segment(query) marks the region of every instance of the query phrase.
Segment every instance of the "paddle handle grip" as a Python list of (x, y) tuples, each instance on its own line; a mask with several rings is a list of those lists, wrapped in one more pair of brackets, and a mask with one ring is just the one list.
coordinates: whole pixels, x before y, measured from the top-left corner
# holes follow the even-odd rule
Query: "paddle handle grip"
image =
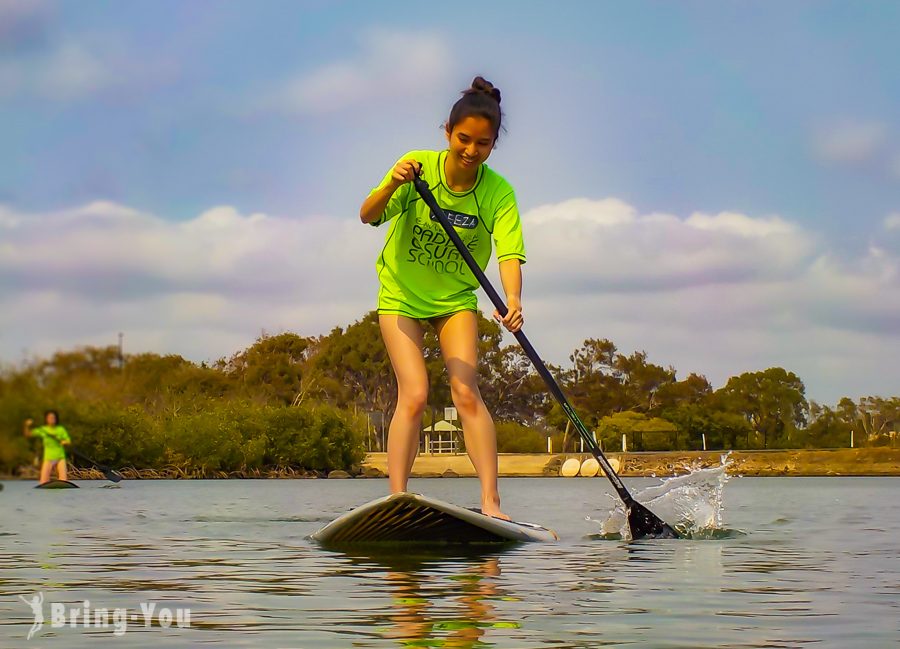
[[(625, 504), (629, 507), (634, 500), (622, 481), (600, 449), (593, 437), (580, 419), (555, 379), (521, 329), (513, 334), (545, 383), (587, 445), (591, 453), (602, 467), (607, 477)], [(416, 190), (434, 215), (501, 316), (506, 316), (508, 308), (472, 255), (442, 209), (438, 204), (427, 183), (418, 171), (413, 181)]]

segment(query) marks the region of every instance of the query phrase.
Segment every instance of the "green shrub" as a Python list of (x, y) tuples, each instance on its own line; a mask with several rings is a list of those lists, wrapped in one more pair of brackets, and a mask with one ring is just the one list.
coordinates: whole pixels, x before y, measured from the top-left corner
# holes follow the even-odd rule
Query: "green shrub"
[(496, 422), (498, 453), (538, 453), (545, 452), (547, 447), (546, 436), (537, 431), (514, 422)]
[(162, 457), (163, 447), (156, 422), (149, 418), (142, 409), (134, 406), (124, 407), (109, 403), (64, 402), (59, 404), (61, 422), (70, 434), (73, 446), (83, 454), (97, 462), (114, 466), (154, 467)]
[(235, 471), (247, 468), (259, 468), (262, 464), (265, 445), (265, 429), (262, 419), (261, 407), (246, 403), (222, 402), (206, 409), (171, 418), (165, 425), (166, 451), (167, 464), (173, 464), (184, 469), (204, 475), (212, 471)]
[(347, 468), (362, 461), (365, 455), (363, 443), (362, 426), (351, 420), (350, 416), (334, 408), (323, 405), (309, 407), (271, 408), (267, 421), (270, 437), (269, 463), (280, 466), (289, 466), (326, 471), (339, 468)]

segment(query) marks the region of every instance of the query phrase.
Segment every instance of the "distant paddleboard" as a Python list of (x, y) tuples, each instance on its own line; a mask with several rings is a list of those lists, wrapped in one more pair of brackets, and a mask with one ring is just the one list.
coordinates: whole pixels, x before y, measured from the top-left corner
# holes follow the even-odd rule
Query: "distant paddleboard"
[(49, 480), (51, 481), (42, 484), (38, 484), (35, 488), (44, 489), (64, 489), (79, 488), (78, 485), (68, 481), (60, 480)]
[(555, 532), (535, 524), (505, 521), (487, 516), (477, 511), (461, 507), (419, 494), (401, 493), (373, 500), (339, 517), (315, 533), (311, 538), (324, 544), (385, 543), (466, 544), (551, 541), (559, 540)]

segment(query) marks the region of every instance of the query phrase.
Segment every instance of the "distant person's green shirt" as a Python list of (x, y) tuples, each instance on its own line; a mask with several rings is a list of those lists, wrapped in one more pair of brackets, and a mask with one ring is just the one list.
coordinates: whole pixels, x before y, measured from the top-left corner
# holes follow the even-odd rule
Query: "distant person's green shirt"
[[(376, 264), (380, 285), (377, 312), (426, 319), (447, 315), (464, 310), (477, 310), (478, 303), (476, 293), (478, 282), (441, 226), (417, 193), (412, 183), (405, 183), (394, 193), (381, 216), (372, 225), (390, 224), (383, 251)], [(466, 192), (454, 192), (449, 189), (444, 173), (444, 162), (448, 151), (411, 151), (400, 158), (417, 160), (422, 166), (422, 173), (438, 203), (444, 210), (479, 266), (484, 270), (490, 258), (493, 240), (498, 261), (515, 258), (524, 263), (526, 258), (519, 215), (513, 188), (504, 178), (483, 164), (479, 167), (475, 184)], [(390, 182), (390, 170), (372, 194)]]
[(33, 435), (41, 437), (43, 442), (43, 459), (46, 461), (54, 461), (66, 459), (66, 454), (61, 442), (71, 442), (69, 434), (63, 426), (47, 426), (45, 425), (32, 430)]

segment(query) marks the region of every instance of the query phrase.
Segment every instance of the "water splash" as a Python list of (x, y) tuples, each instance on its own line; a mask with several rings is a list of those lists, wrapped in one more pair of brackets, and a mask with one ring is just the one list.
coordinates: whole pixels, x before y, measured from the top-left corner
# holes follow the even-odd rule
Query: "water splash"
[[(742, 535), (741, 531), (725, 528), (723, 522), (723, 502), (724, 488), (729, 479), (727, 468), (731, 465), (730, 452), (721, 456), (720, 466), (703, 468), (698, 461), (691, 466), (687, 474), (663, 479), (660, 484), (648, 487), (635, 494), (635, 498), (658, 516), (673, 526), (683, 537), (695, 539), (719, 539)], [(605, 521), (593, 520), (600, 524), (600, 533), (595, 537), (606, 539), (629, 539), (630, 535), (624, 506), (619, 499), (612, 496), (615, 504)]]

